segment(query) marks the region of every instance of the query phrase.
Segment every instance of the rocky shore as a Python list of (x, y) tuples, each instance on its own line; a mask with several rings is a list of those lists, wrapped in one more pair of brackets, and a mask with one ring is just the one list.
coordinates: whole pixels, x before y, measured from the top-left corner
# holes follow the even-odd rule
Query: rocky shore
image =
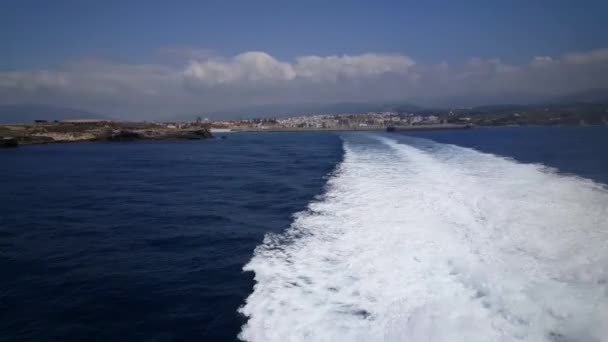
[(119, 142), (123, 141), (181, 139), (196, 140), (213, 138), (209, 128), (203, 125), (192, 124), (185, 127), (174, 127), (168, 128), (164, 125), (148, 123), (89, 122), (58, 122), (56, 123), (30, 124), (0, 125), (0, 148), (15, 147), (19, 145), (97, 141)]

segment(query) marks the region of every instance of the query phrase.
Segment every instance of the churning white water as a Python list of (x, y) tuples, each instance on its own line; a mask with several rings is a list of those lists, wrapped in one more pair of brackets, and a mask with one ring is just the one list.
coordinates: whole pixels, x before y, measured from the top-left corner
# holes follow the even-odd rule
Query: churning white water
[(383, 136), (358, 137), (354, 135), (344, 138), (345, 159), (328, 182), (327, 192), (296, 217), (291, 227), (283, 235), (268, 235), (244, 270), (255, 272), (256, 287), (240, 311), (249, 318), (239, 337), (247, 341), (554, 341), (608, 341), (608, 193), (604, 187), (585, 179), (561, 175), (539, 165), (522, 164), (515, 161), (465, 148), (413, 139), (405, 144)]

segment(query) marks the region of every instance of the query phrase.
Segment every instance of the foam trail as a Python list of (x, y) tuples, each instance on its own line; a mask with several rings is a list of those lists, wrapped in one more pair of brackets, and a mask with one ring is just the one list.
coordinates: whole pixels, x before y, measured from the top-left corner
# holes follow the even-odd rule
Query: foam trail
[(268, 235), (244, 270), (255, 272), (256, 287), (240, 311), (249, 318), (239, 337), (248, 341), (502, 341), (608, 341), (608, 193), (604, 187), (585, 179), (560, 175), (539, 165), (530, 165), (464, 148), (418, 140), (403, 143), (375, 135), (362, 142), (361, 136), (346, 135), (344, 160), (329, 181), (326, 194), (309, 205), (308, 211), (297, 214), (291, 227), (283, 235)]

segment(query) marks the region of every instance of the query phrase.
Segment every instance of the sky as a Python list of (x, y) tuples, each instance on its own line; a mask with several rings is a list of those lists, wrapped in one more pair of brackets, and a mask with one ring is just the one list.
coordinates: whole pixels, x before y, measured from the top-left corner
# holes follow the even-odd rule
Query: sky
[(409, 1), (315, 1), (185, 1), (2, 0), (0, 4), (0, 104), (40, 103), (74, 107), (125, 118), (159, 118), (270, 104), (384, 101), (405, 101), (426, 105), (486, 104), (530, 100), (608, 86), (608, 1), (527, 0)]

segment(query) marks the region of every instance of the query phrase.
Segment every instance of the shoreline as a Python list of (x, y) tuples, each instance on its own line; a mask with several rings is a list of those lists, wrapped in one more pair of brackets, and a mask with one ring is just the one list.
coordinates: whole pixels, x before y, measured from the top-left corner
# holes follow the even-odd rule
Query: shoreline
[[(222, 134), (241, 133), (293, 133), (316, 132), (390, 132), (427, 131), (450, 130), (460, 130), (494, 128), (515, 128), (538, 127), (573, 128), (608, 127), (608, 125), (494, 125), (490, 126), (465, 124), (440, 124), (436, 125), (427, 125), (384, 127), (375, 126), (371, 127), (316, 128), (239, 128), (223, 131), (213, 131), (213, 129), (185, 130), (168, 132), (164, 131), (160, 134), (147, 135), (140, 130), (131, 131), (120, 130), (109, 136), (85, 137), (66, 139), (54, 139), (49, 136), (39, 135), (0, 136), (6, 144), (0, 144), (0, 149), (5, 149), (31, 145), (90, 143), (114, 143), (118, 142), (159, 141), (207, 140), (217, 138), (212, 133), (219, 134), (219, 138), (223, 139), (227, 138)], [(199, 134), (191, 134), (195, 132)]]
[(318, 131), (325, 132), (334, 132), (357, 131), (386, 131), (390, 132), (399, 131), (414, 131), (437, 130), (449, 130), (470, 129), (476, 127), (476, 126), (465, 124), (462, 125), (458, 124), (439, 124), (437, 125), (426, 125), (404, 126), (388, 126), (352, 127), (346, 127), (342, 128), (338, 127), (330, 128), (254, 128), (232, 129), (232, 132), (314, 132)]
[(184, 129), (164, 129), (152, 128), (132, 129), (124, 127), (116, 127), (92, 125), (90, 126), (71, 126), (49, 125), (44, 126), (28, 125), (6, 125), (0, 127), (0, 148), (13, 148), (24, 145), (32, 145), (66, 143), (101, 142), (112, 142), (178, 140), (198, 140), (211, 139), (214, 137), (208, 128), (204, 127), (191, 127)]

